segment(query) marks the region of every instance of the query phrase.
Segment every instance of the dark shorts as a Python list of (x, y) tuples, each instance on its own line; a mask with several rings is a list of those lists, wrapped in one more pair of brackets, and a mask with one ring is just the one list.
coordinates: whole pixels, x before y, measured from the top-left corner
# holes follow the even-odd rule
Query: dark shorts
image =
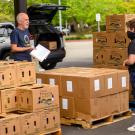
[(130, 78), (131, 85), (132, 87), (132, 92), (135, 100), (135, 70), (129, 70)]

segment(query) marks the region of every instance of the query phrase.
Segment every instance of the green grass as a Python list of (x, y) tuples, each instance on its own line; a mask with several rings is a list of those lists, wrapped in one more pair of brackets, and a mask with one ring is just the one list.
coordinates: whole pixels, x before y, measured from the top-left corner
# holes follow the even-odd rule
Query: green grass
[(88, 39), (92, 39), (92, 34), (86, 34), (82, 35), (81, 33), (81, 35), (77, 34), (78, 35), (73, 35), (65, 36), (65, 40), (81, 40)]

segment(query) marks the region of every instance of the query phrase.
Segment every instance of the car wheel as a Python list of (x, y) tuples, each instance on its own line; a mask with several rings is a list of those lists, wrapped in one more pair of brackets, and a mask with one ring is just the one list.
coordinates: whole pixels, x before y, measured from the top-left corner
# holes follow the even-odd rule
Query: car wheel
[(44, 69), (46, 70), (53, 69), (56, 65), (58, 63), (45, 63), (39, 62), (40, 66)]
[(10, 60), (10, 56), (12, 54), (10, 52), (6, 52), (3, 56), (3, 58), (1, 59), (8, 61)]

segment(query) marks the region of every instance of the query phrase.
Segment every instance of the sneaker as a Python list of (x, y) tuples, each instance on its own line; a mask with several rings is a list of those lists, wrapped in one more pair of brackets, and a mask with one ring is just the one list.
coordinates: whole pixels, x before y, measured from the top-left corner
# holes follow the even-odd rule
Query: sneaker
[(130, 127), (126, 129), (129, 131), (135, 131), (135, 124)]

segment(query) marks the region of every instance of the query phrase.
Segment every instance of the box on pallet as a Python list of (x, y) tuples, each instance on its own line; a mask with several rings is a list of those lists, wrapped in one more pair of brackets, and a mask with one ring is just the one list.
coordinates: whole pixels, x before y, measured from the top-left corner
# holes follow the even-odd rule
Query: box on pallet
[(109, 41), (111, 37), (112, 34), (105, 32), (94, 32), (93, 35), (93, 47), (102, 47), (100, 48), (105, 47), (111, 47), (109, 43), (111, 43)]
[(0, 96), (0, 115), (2, 112), (2, 100)]
[(108, 60), (109, 54), (110, 54), (110, 50), (109, 49), (99, 48), (94, 47), (93, 50), (93, 59), (94, 65), (100, 65), (98, 64), (102, 65), (100, 64), (105, 65)]
[(41, 133), (44, 133), (51, 132), (60, 128), (60, 109), (58, 108), (50, 108), (50, 109), (42, 111), (41, 114)]
[(110, 95), (110, 101), (111, 111), (112, 109), (111, 113), (113, 114), (117, 114), (118, 112), (118, 114), (122, 112), (125, 112), (129, 110), (129, 91), (127, 90), (128, 91), (124, 91), (116, 94)]
[(129, 92), (129, 75), (128, 71), (124, 70), (118, 70), (118, 81), (117, 79), (118, 87), (118, 91), (120, 92), (127, 91), (128, 90)]
[[(38, 72), (37, 74), (36, 72), (37, 83), (40, 84), (45, 83), (43, 84), (57, 85), (58, 85), (60, 90), (61, 85), (60, 79), (60, 75), (58, 74), (49, 73), (43, 72)], [(61, 93), (59, 90), (59, 94), (61, 97)]]
[(41, 41), (38, 43), (44, 46), (50, 50), (56, 50), (57, 48), (57, 42), (55, 41)]
[(2, 108), (2, 113), (16, 111), (18, 108), (18, 100), (17, 89), (16, 88), (12, 88), (10, 89), (5, 89), (0, 91), (0, 96)]
[(35, 63), (33, 62), (17, 62), (16, 65), (17, 81), (17, 86), (20, 86), (30, 84), (34, 84), (36, 82), (36, 78)]
[(63, 96), (61, 97), (60, 98), (60, 113), (61, 117), (71, 118), (75, 118), (75, 101), (74, 97), (71, 97)]
[(74, 76), (66, 75), (68, 76), (61, 76), (61, 91), (62, 95), (70, 97), (74, 97), (76, 96), (80, 98), (85, 98), (89, 99), (91, 96), (91, 98), (95, 97), (99, 97), (105, 94), (104, 91), (104, 79), (102, 75), (98, 75), (94, 74), (92, 76), (92, 73), (88, 75), (88, 73), (82, 75), (78, 73), (76, 77), (74, 73)]
[[(44, 77), (46, 73), (47, 73), (48, 76), (55, 72), (56, 72), (58, 77), (58, 73), (59, 74), (61, 86), (60, 89), (62, 96), (60, 96), (60, 107), (61, 117), (72, 118), (77, 118), (85, 120), (94, 120), (106, 117), (115, 113), (120, 113), (121, 111), (121, 105), (124, 101), (120, 102), (120, 98), (119, 93), (126, 91), (130, 88), (128, 88), (129, 82), (129, 78), (128, 71), (124, 70), (111, 69), (103, 68), (91, 68), (87, 69), (83, 68), (72, 68), (72, 72), (70, 67), (66, 69), (60, 72), (60, 68), (59, 71), (56, 70), (49, 72), (44, 73)], [(128, 103), (127, 99), (124, 104)]]
[(127, 33), (121, 32), (114, 32), (109, 36), (111, 36), (109, 42), (110, 46), (113, 48), (127, 48), (130, 42), (130, 40), (127, 36)]
[(120, 107), (120, 111), (123, 112), (130, 110), (129, 109), (129, 91), (124, 91), (120, 93), (120, 103), (121, 103)]
[(44, 109), (55, 106), (55, 107), (59, 107), (59, 99), (58, 86), (53, 86), (47, 85), (43, 84), (45, 85), (37, 85), (27, 86), (19, 87), (18, 90), (18, 101), (19, 99), (18, 108), (19, 110), (29, 112), (40, 111), (38, 110)]
[(2, 64), (0, 66), (0, 89), (10, 88), (15, 87), (16, 83), (17, 79), (16, 81), (16, 66), (14, 64), (10, 64), (6, 62), (1, 62)]
[(121, 31), (126, 32), (127, 31), (126, 22), (127, 22), (135, 18), (135, 14), (122, 14), (124, 15), (120, 14), (118, 15), (114, 14), (114, 15), (107, 16), (106, 19), (106, 31), (109, 32)]
[(5, 115), (2, 116), (1, 114), (0, 119), (0, 135), (21, 135), (20, 125), (20, 121), (19, 116), (11, 114), (9, 115), (7, 115), (3, 116)]
[[(105, 65), (104, 67), (107, 68), (116, 69), (127, 70), (128, 68), (129, 67), (125, 67), (122, 65), (116, 66), (118, 65)], [(98, 66), (96, 67), (100, 67), (97, 65), (94, 67)], [(100, 66), (101, 67), (102, 66), (103, 67), (103, 65)]]
[(118, 93), (118, 89), (116, 87), (118, 82), (117, 81), (117, 72), (113, 71), (112, 72), (110, 71), (107, 72), (106, 69), (104, 75), (105, 87), (105, 91), (106, 95), (110, 95), (116, 93)]
[(128, 55), (127, 57), (127, 49), (116, 48), (112, 48), (114, 49), (111, 49), (108, 57), (107, 62), (106, 60), (107, 65), (111, 65), (116, 66), (122, 65), (124, 60), (127, 59)]
[[(72, 70), (72, 72), (68, 73), (68, 69), (65, 70), (67, 70), (67, 74), (66, 72), (62, 74), (61, 73), (57, 74), (57, 78), (59, 75), (60, 83), (60, 90), (61, 96), (75, 97), (89, 99), (91, 96), (91, 98), (105, 96), (111, 94), (117, 93), (124, 90), (125, 89), (129, 89), (128, 86), (128, 79), (129, 81), (128, 73), (126, 70), (100, 69), (93, 68), (89, 69), (85, 69), (81, 68), (80, 69), (74, 70)], [(47, 73), (48, 79), (50, 74), (50, 79), (52, 76), (51, 77), (52, 73), (51, 73), (48, 72), (43, 74), (44, 77)], [(119, 84), (119, 89), (115, 88), (117, 84), (118, 81), (120, 85), (121, 83), (121, 87)], [(42, 74), (41, 72), (40, 76)], [(55, 71), (57, 72), (56, 69)], [(72, 73), (72, 75), (70, 74)], [(126, 84), (126, 88), (125, 86)], [(70, 71), (70, 68), (69, 69)]]
[[(75, 109), (77, 116), (76, 114), (76, 118), (82, 119), (86, 120), (86, 121), (99, 119), (104, 117), (110, 115), (110, 98), (109, 96), (105, 96), (105, 97), (96, 98), (87, 100), (83, 99), (81, 99), (77, 98), (75, 101), (75, 107), (76, 111)], [(83, 109), (82, 107), (83, 105)]]
[(120, 94), (118, 93), (114, 94), (109, 96), (110, 100), (110, 114), (113, 114), (120, 113), (121, 110), (120, 109), (121, 105), (120, 100)]

